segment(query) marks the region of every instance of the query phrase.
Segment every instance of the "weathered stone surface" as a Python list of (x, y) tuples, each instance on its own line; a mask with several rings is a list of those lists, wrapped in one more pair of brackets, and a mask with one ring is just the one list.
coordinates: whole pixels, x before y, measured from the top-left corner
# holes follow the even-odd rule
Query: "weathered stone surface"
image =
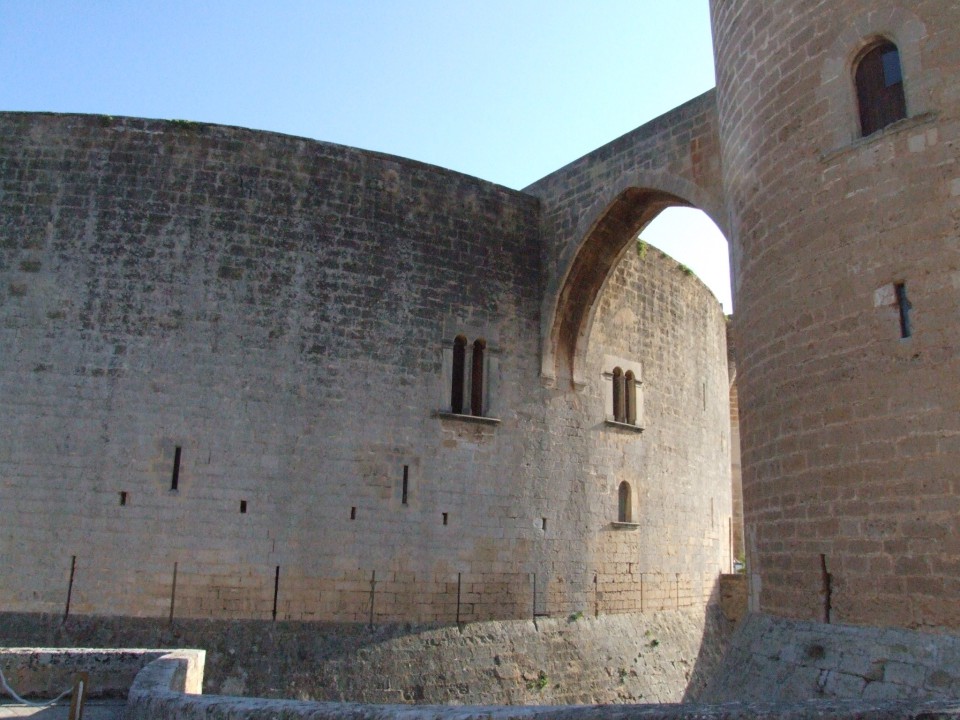
[(679, 705), (675, 704), (574, 707), (543, 706), (522, 708), (497, 706), (434, 706), (370, 705), (355, 703), (321, 703), (182, 694), (184, 677), (189, 674), (190, 653), (183, 653), (181, 657), (165, 656), (151, 663), (137, 678), (131, 691), (125, 715), (128, 720), (159, 720), (172, 717), (202, 720), (221, 718), (228, 720), (266, 717), (350, 720), (507, 720), (526, 718), (585, 720), (642, 718), (667, 720), (683, 718), (703, 720), (738, 720), (742, 718), (793, 720), (872, 718), (876, 719), (913, 718), (928, 720), (957, 717), (960, 712), (960, 703), (945, 701), (910, 702), (816, 701), (785, 703), (758, 702), (717, 705)]
[[(196, 124), (18, 114), (0, 115), (0, 329), (3, 424), (0, 428), (0, 504), (10, 509), (0, 539), (0, 603), (13, 610), (167, 616), (388, 622), (602, 614), (702, 606), (730, 561), (728, 390), (720, 319), (703, 287), (666, 259), (632, 246), (637, 232), (664, 206), (691, 203), (708, 211), (732, 239), (748, 558), (752, 608), (794, 617), (929, 629), (959, 628), (960, 339), (957, 328), (960, 105), (956, 2), (712, 2), (719, 88), (572, 163), (520, 193), (409, 161), (292, 138)], [(742, 666), (766, 693), (879, 698), (954, 694), (960, 681), (950, 635), (930, 644), (933, 660), (894, 630), (871, 637), (795, 625), (743, 638)], [(861, 50), (881, 36), (898, 43), (909, 116), (869, 137), (858, 137), (851, 73)], [(445, 355), (457, 334), (487, 342), (489, 422), (458, 420), (447, 411)], [(641, 378), (644, 433), (608, 416), (610, 366)], [(549, 684), (546, 672), (501, 659), (490, 676), (501, 683)], [(246, 688), (244, 669), (223, 681), (227, 688)], [(585, 662), (569, 657), (570, 674), (584, 674)], [(172, 482), (171, 463), (183, 451), (183, 468)], [(405, 691), (377, 687), (388, 700)], [(375, 662), (366, 646), (354, 658)]]
[(87, 695), (98, 698), (124, 698), (138, 673), (143, 667), (166, 652), (162, 650), (122, 649), (107, 650), (84, 648), (61, 649), (24, 647), (20, 648), (0, 648), (0, 669), (9, 684), (17, 694), (26, 699), (50, 700), (73, 686), (75, 673), (87, 673), (89, 680)]
[[(729, 417), (724, 317), (704, 285), (658, 253), (625, 253), (597, 297), (582, 387), (541, 384), (542, 202), (536, 197), (413, 161), (285, 136), (203, 124), (85, 116), (7, 113), (0, 115), (0, 345), (17, 351), (0, 353), (0, 504), (7, 514), (0, 535), (0, 568), (0, 606), (11, 611), (191, 618), (241, 618), (349, 622), (442, 622), (703, 607), (730, 558)], [(484, 412), (499, 424), (452, 418), (448, 358), (457, 335), (486, 341)], [(638, 370), (643, 432), (607, 424), (611, 363), (631, 362)], [(620, 483), (631, 485), (634, 528), (616, 528)], [(643, 143), (650, 158), (664, 131), (663, 120)]]
[(720, 606), (725, 616), (734, 623), (738, 622), (747, 612), (748, 598), (747, 577), (743, 574), (723, 574), (720, 578), (718, 592)]
[[(960, 66), (955, 28), (960, 24), (960, 4), (938, 0), (716, 1), (711, 2), (715, 46), (720, 144), (736, 300), (734, 321), (741, 427), (744, 507), (754, 610), (809, 620), (853, 623), (929, 629), (960, 629), (958, 489), (960, 485), (960, 329), (958, 313), (960, 198), (951, 191), (959, 174), (957, 144), (960, 140)], [(898, 45), (908, 117), (866, 137), (861, 137), (854, 80), (855, 64), (867, 47), (882, 38)], [(895, 286), (904, 284), (912, 333), (902, 338)]]
[(281, 698), (358, 701), (381, 703), (532, 704), (671, 702), (696, 697), (719, 662), (732, 626), (717, 613), (667, 611), (611, 616), (473, 623), (458, 627), (429, 628), (404, 625), (378, 626), (371, 630), (362, 625), (239, 621), (178, 621), (174, 624), (142, 619), (75, 618), (60, 626), (58, 618), (0, 615), (0, 635), (6, 639), (36, 638), (50, 646), (64, 645), (200, 647), (207, 651), (203, 690), (208, 693)]
[[(122, 677), (129, 679), (128, 667), (131, 654), (156, 658), (138, 672), (130, 687), (122, 717), (128, 720), (158, 720), (162, 718), (257, 718), (262, 717), (307, 718), (432, 718), (437, 720), (469, 718), (640, 718), (729, 718), (922, 718), (926, 719), (956, 717), (960, 712), (960, 705), (954, 700), (890, 700), (865, 698), (858, 700), (822, 699), (801, 702), (785, 699), (726, 703), (721, 705), (693, 704), (558, 706), (509, 707), (492, 705), (411, 705), (316, 702), (209, 695), (199, 696), (205, 653), (194, 650), (164, 651), (117, 651), (115, 660), (110, 660), (108, 651), (63, 650), (43, 648), (7, 651), (4, 665), (49, 678), (48, 664), (83, 670), (95, 654), (104, 667), (117, 671), (111, 687)], [(2, 707), (0, 714), (12, 717), (64, 717), (63, 713), (51, 710)], [(852, 639), (864, 640), (862, 629), (828, 626), (820, 630), (820, 635), (845, 634), (848, 642)], [(95, 717), (109, 719), (118, 716), (115, 707), (93, 708)], [(499, 635), (501, 623), (491, 623), (485, 629)]]
[(960, 637), (948, 634), (933, 634), (914, 631), (804, 622), (751, 613), (738, 627), (731, 639), (722, 663), (699, 698), (712, 702), (751, 701), (791, 702), (816, 699), (862, 699), (866, 701), (916, 699), (957, 698), (960, 685)]

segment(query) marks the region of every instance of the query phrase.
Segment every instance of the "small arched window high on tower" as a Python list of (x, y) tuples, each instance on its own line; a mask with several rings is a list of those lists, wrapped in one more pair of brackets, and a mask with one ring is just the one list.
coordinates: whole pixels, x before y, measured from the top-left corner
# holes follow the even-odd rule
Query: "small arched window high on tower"
[(484, 358), (484, 353), (486, 346), (486, 342), (482, 339), (476, 339), (473, 345), (472, 363), (471, 384), (471, 414), (475, 416), (483, 416)]
[(899, 51), (896, 45), (885, 39), (868, 47), (856, 65), (855, 80), (862, 136), (867, 136), (907, 116)]
[(462, 415), (464, 406), (465, 355), (467, 340), (463, 335), (459, 335), (454, 339), (452, 365), (451, 412)]

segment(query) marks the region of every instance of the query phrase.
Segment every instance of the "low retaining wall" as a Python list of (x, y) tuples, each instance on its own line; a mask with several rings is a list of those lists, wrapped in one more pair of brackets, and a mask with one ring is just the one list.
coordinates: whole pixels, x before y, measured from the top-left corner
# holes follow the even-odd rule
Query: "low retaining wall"
[(554, 707), (434, 706), (372, 705), (350, 703), (325, 703), (184, 694), (199, 685), (194, 658), (189, 651), (167, 655), (150, 664), (138, 675), (130, 693), (124, 717), (128, 720), (258, 720), (265, 718), (283, 718), (287, 720), (468, 720), (481, 717), (490, 720), (619, 720), (635, 719), (656, 720), (741, 720), (754, 719), (799, 720), (852, 720), (868, 717), (881, 720), (956, 718), (960, 711), (960, 702), (894, 702), (876, 703), (824, 701), (784, 705), (765, 703), (738, 703), (727, 705), (647, 705)]
[(735, 703), (723, 705), (702, 705), (538, 706), (534, 707), (377, 705), (200, 695), (204, 663), (203, 650), (126, 650), (110, 651), (75, 649), (22, 649), (0, 650), (0, 660), (23, 681), (42, 685), (44, 681), (61, 682), (70, 673), (82, 670), (98, 674), (101, 688), (121, 689), (132, 668), (149, 661), (136, 675), (129, 689), (123, 720), (257, 720), (280, 717), (290, 720), (462, 720), (482, 717), (491, 720), (625, 720), (632, 717), (648, 720), (744, 720), (751, 718), (786, 720), (852, 720), (859, 718), (935, 720), (960, 716), (960, 702), (930, 701), (869, 702), (859, 701), (822, 701), (783, 704), (763, 703)]
[[(738, 628), (720, 667), (704, 642), (696, 652), (696, 618), (668, 614), (552, 619), (539, 622), (477, 623), (459, 629), (355, 628), (349, 653), (321, 658), (317, 652), (339, 649), (332, 635), (309, 637), (309, 625), (259, 627), (221, 641), (217, 653), (241, 656), (218, 683), (226, 694), (232, 684), (248, 691), (269, 682), (277, 696), (303, 697), (309, 688), (356, 698), (377, 698), (382, 705), (184, 694), (200, 691), (203, 651), (18, 649), (0, 651), (4, 671), (34, 694), (52, 696), (70, 684), (73, 671), (90, 671), (92, 694), (121, 695), (124, 684), (143, 663), (158, 658), (137, 675), (128, 697), (127, 720), (252, 720), (267, 717), (312, 720), (335, 719), (461, 720), (482, 717), (493, 720), (622, 718), (730, 720), (768, 718), (782, 720), (878, 718), (960, 718), (960, 637), (900, 630), (811, 623), (749, 614)], [(685, 699), (727, 704), (557, 706), (563, 703), (596, 703), (605, 693), (625, 703), (653, 700), (681, 691), (686, 681)], [(282, 648), (285, 675), (278, 674), (277, 653)], [(205, 631), (213, 635), (227, 628), (208, 623)], [(697, 683), (712, 674), (709, 685), (701, 691)], [(170, 631), (183, 640), (182, 627)]]
[(498, 621), (434, 628), (405, 625), (366, 626), (357, 624), (185, 621), (127, 618), (71, 618), (64, 624), (54, 616), (0, 615), (0, 638), (51, 645), (82, 646), (202, 647), (208, 652), (203, 691), (228, 695), (378, 703), (533, 704), (675, 702), (696, 697), (719, 662), (732, 627), (714, 607), (707, 614), (679, 611), (594, 617), (576, 616), (525, 621)]
[(80, 672), (88, 673), (89, 681), (87, 691), (88, 697), (105, 698), (123, 698), (139, 673), (146, 665), (169, 651), (163, 650), (123, 649), (108, 650), (77, 648), (66, 649), (46, 648), (2, 648), (0, 652), (0, 668), (9, 685), (21, 696), (28, 699), (51, 699), (73, 685), (75, 675)]

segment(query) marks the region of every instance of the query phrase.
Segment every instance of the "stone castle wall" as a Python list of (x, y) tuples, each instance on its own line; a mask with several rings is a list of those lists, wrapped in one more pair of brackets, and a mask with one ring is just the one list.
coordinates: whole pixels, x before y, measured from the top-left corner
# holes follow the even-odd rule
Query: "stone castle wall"
[[(594, 416), (609, 402), (612, 367), (628, 368), (630, 359), (642, 358), (638, 405), (643, 406), (637, 423), (645, 427), (640, 437), (620, 427), (604, 427), (584, 453), (599, 468), (615, 469), (606, 479), (600, 502), (614, 503), (620, 482), (631, 483), (634, 527), (614, 528), (601, 535), (595, 548), (596, 560), (606, 571), (607, 585), (598, 588), (603, 598), (630, 612), (699, 604), (714, 590), (716, 573), (730, 572), (731, 485), (713, 480), (730, 474), (730, 434), (728, 422), (727, 372), (716, 364), (718, 354), (725, 351), (725, 321), (719, 302), (688, 303), (691, 294), (705, 291), (700, 281), (678, 262), (640, 241), (627, 247), (600, 296), (590, 336), (584, 402), (594, 406)], [(702, 577), (688, 581), (684, 569), (692, 565), (708, 568)], [(648, 573), (653, 566), (669, 573), (656, 587)], [(698, 535), (689, 532), (690, 525), (701, 523)], [(644, 480), (638, 480), (636, 469), (643, 468)], [(694, 347), (684, 338), (700, 338)], [(677, 437), (686, 437), (690, 442), (674, 443)]]
[(736, 376), (736, 349), (732, 337), (732, 322), (728, 322), (727, 344), (730, 361), (730, 384), (729, 393), (731, 440), (731, 473), (732, 517), (731, 540), (734, 558), (742, 562), (745, 560), (745, 554), (741, 457), (740, 423), (739, 418), (739, 400)]
[[(960, 488), (960, 374), (957, 288), (960, 284), (960, 169), (956, 145), (960, 140), (960, 57), (954, 29), (960, 25), (960, 5), (947, 2), (712, 2), (721, 144), (737, 303), (735, 319), (748, 555), (755, 609), (796, 618), (925, 628), (960, 627), (958, 492)], [(908, 117), (869, 137), (860, 137), (852, 71), (860, 50), (882, 36), (899, 48)], [(894, 286), (905, 285), (913, 335), (902, 339)]]
[[(752, 608), (789, 618), (933, 629), (959, 628), (960, 399), (956, 289), (960, 286), (960, 104), (959, 7), (934, 0), (711, 2), (719, 87), (518, 192), (416, 162), (289, 137), (183, 122), (6, 113), (0, 121), (0, 425), (1, 605), (17, 612), (185, 618), (451, 624), (477, 620), (703, 609), (739, 545), (731, 524), (731, 416), (741, 418), (743, 507)], [(803, 692), (893, 696), (908, 688), (953, 693), (956, 677), (928, 663), (869, 657), (869, 632), (851, 633), (845, 655), (819, 663), (827, 645), (790, 646), (792, 636), (844, 638), (846, 632), (756, 622), (758, 650), (769, 640), (792, 648), (775, 677), (802, 676)], [(736, 298), (737, 385), (730, 392), (722, 313), (705, 288), (669, 259), (636, 244), (636, 235), (661, 209), (688, 204), (704, 209), (730, 237)], [(881, 37), (899, 46), (908, 117), (860, 138), (852, 72), (862, 50)], [(456, 337), (484, 342), (482, 418), (451, 413), (451, 360)], [(640, 406), (636, 426), (610, 421), (614, 368), (635, 372)]]
[[(603, 295), (591, 341), (592, 383), (585, 394), (543, 386), (540, 380), (541, 234), (538, 199), (438, 168), (392, 157), (290, 137), (192, 123), (11, 113), (0, 116), (0, 339), (10, 351), (1, 355), (0, 504), (8, 511), (0, 535), (0, 561), (10, 582), (0, 583), (0, 605), (12, 611), (189, 618), (447, 622), (581, 612), (598, 614), (703, 605), (729, 561), (729, 438), (723, 317), (709, 291), (667, 259), (628, 253)], [(449, 363), (455, 337), (486, 341), (484, 420), (450, 416)], [(642, 366), (643, 434), (607, 425), (603, 382), (607, 356)], [(616, 529), (618, 486), (631, 483), (637, 529)]]

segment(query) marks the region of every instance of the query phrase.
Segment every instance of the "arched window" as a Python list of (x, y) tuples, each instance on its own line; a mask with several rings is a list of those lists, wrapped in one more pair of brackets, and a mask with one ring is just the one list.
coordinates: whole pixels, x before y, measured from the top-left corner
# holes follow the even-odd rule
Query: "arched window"
[(464, 406), (465, 356), (465, 351), (467, 340), (463, 335), (459, 335), (454, 339), (452, 368), (451, 407), (451, 412), (462, 415)]
[(615, 367), (612, 373), (613, 411), (613, 417), (616, 422), (624, 422), (625, 415), (624, 388), (624, 378), (622, 369), (619, 367)]
[(867, 136), (907, 116), (899, 52), (896, 45), (888, 41), (882, 41), (868, 48), (856, 65), (855, 80), (862, 136)]
[(628, 370), (624, 376), (624, 422), (635, 425), (637, 420), (637, 402), (635, 376), (632, 370)]
[(628, 482), (624, 481), (620, 483), (618, 491), (618, 522), (623, 522), (627, 523), (632, 522), (631, 489)]
[(475, 416), (483, 416), (483, 411), (484, 353), (486, 346), (484, 339), (476, 339), (473, 345), (472, 363), (471, 384), (471, 414)]

